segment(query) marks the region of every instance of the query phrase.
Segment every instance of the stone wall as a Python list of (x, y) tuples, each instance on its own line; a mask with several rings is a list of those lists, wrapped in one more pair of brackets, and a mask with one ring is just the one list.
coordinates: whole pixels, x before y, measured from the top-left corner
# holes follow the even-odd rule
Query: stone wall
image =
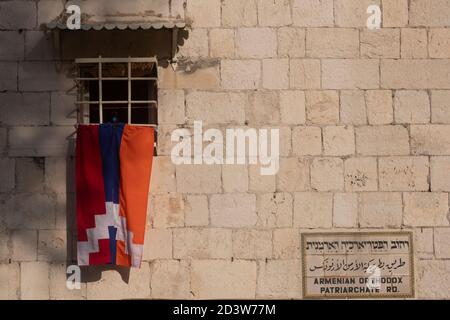
[[(82, 289), (70, 291), (65, 288), (66, 265), (74, 260), (74, 205), (73, 164), (74, 84), (65, 70), (70, 61), (60, 61), (54, 54), (51, 36), (42, 31), (41, 24), (54, 20), (63, 10), (65, 0), (4, 0), (0, 5), (0, 298), (15, 299), (190, 298), (302, 298), (301, 277), (300, 232), (308, 230), (332, 231), (410, 229), (414, 231), (416, 266), (416, 296), (422, 298), (450, 298), (450, 234), (449, 217), (450, 159), (450, 0), (261, 0), (81, 1), (82, 6), (93, 18), (123, 16), (151, 19), (170, 17), (186, 18), (190, 25), (189, 36), (178, 51), (179, 68), (160, 67), (158, 154), (154, 161), (144, 262), (141, 269), (123, 270), (93, 267), (84, 271)], [(279, 128), (281, 139), (280, 172), (275, 176), (261, 176), (253, 165), (173, 165), (170, 159), (172, 129), (182, 126), (191, 127), (193, 120), (203, 120), (205, 126), (221, 128), (246, 126)], [(371, 4), (379, 4), (383, 12), (382, 30), (368, 30), (366, 9)]]

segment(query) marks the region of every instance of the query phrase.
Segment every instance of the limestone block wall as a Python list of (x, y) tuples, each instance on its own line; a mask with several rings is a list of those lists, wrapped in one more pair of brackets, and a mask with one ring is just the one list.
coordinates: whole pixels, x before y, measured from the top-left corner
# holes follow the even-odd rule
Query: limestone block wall
[[(0, 0), (0, 298), (4, 299), (237, 298), (302, 298), (300, 236), (302, 231), (414, 230), (416, 296), (420, 298), (450, 298), (450, 236), (449, 203), (450, 181), (450, 0), (264, 0), (78, 1), (94, 21), (99, 17), (155, 20), (166, 16), (184, 18), (189, 22), (189, 36), (177, 52), (178, 68), (160, 67), (158, 155), (154, 160), (144, 261), (140, 269), (125, 270), (93, 267), (83, 271), (83, 282), (80, 290), (66, 290), (66, 266), (75, 262), (73, 155), (74, 83), (65, 71), (72, 61), (62, 61), (54, 54), (51, 36), (42, 31), (41, 24), (57, 18), (64, 9), (65, 1), (55, 0)], [(261, 176), (255, 165), (174, 165), (170, 158), (172, 130), (179, 127), (191, 128), (194, 120), (202, 120), (205, 127), (224, 129), (231, 127), (280, 128), (280, 170), (276, 176)], [(366, 8), (376, 3), (382, 8), (382, 29), (368, 31)]]

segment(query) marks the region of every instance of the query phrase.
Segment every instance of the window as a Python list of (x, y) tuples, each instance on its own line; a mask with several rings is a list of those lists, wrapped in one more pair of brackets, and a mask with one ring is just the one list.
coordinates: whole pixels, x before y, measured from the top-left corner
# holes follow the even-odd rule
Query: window
[(77, 83), (78, 87), (78, 97), (77, 106), (79, 123), (88, 123), (93, 124), (97, 123), (118, 122), (140, 125), (157, 125), (157, 58), (99, 58), (92, 59), (77, 59), (78, 71)]

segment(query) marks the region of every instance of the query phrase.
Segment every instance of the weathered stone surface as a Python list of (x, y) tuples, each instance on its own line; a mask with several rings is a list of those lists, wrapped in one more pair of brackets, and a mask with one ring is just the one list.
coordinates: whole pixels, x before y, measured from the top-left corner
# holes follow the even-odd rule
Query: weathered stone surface
[(400, 29), (387, 29), (371, 30), (363, 29), (360, 36), (361, 46), (361, 57), (366, 58), (400, 58)]
[(48, 23), (52, 21), (56, 18), (63, 12), (64, 8), (64, 1), (62, 0), (41, 0), (37, 3), (38, 11), (38, 26), (41, 26), (43, 24)]
[(236, 49), (235, 40), (235, 31), (232, 29), (213, 29), (209, 31), (210, 51), (210, 56), (216, 58), (234, 58)]
[(7, 145), (7, 128), (0, 128), (0, 154), (3, 154), (5, 152)]
[(292, 134), (293, 154), (297, 156), (310, 155), (320, 155), (322, 152), (322, 136), (320, 127), (306, 126), (299, 126), (294, 128)]
[(367, 18), (368, 20), (367, 8), (371, 5), (376, 5), (380, 6), (380, 0), (334, 0), (334, 6), (335, 24), (340, 27), (367, 27)]
[(151, 296), (154, 299), (185, 299), (192, 298), (190, 291), (189, 265), (186, 261), (168, 260), (156, 260), (150, 264), (150, 270), (151, 276), (150, 280)]
[(204, 28), (199, 29), (193, 28), (189, 33), (189, 41), (186, 41), (183, 46), (180, 46), (178, 54), (183, 57), (202, 58), (209, 56), (209, 42), (207, 29), (202, 29)]
[(25, 34), (25, 52), (24, 56), (25, 60), (39, 60), (46, 61), (55, 60), (59, 59), (59, 52), (54, 49), (53, 43), (53, 37), (51, 33), (45, 33), (45, 31), (27, 31)]
[(77, 98), (75, 94), (69, 94), (65, 92), (52, 92), (50, 97), (51, 101), (50, 108), (50, 120), (52, 125), (75, 125), (77, 121), (77, 116), (76, 107), (75, 103)]
[(342, 159), (338, 158), (316, 158), (312, 161), (311, 168), (311, 186), (313, 190), (322, 191), (342, 191), (344, 188), (344, 174), (343, 163)]
[(279, 228), (292, 226), (293, 206), (293, 199), (291, 194), (287, 193), (273, 193), (268, 194), (263, 194), (257, 195), (257, 202), (256, 206), (257, 216), (257, 227), (266, 228), (270, 228), (279, 227)]
[(364, 91), (360, 90), (342, 90), (340, 93), (340, 121), (342, 124), (353, 125), (362, 125), (367, 124), (366, 104)]
[(301, 255), (300, 238), (299, 230), (295, 228), (284, 228), (280, 229), (275, 229), (273, 232), (273, 241), (274, 259), (293, 259), (300, 258)]
[(429, 40), (429, 54), (431, 58), (450, 58), (450, 33), (449, 29), (445, 28), (438, 28), (436, 29), (430, 29)]
[(218, 194), (216, 195), (212, 195), (210, 199), (210, 209), (211, 225), (219, 227), (229, 227), (234, 228), (255, 226), (257, 222), (256, 207), (256, 198), (254, 194)]
[(18, 230), (12, 232), (11, 237), (12, 253), (12, 257), (13, 261), (33, 261), (37, 260), (37, 245), (38, 247), (37, 231), (32, 231)]
[(407, 226), (449, 226), (450, 224), (447, 217), (448, 211), (448, 194), (444, 193), (404, 193), (404, 216), (403, 223)]
[(43, 190), (44, 182), (44, 168), (45, 166), (43, 158), (20, 158), (16, 160), (16, 190), (20, 192), (38, 192)]
[(67, 232), (64, 230), (40, 230), (38, 237), (38, 261), (59, 262), (63, 262), (67, 260)]
[(116, 270), (110, 270), (100, 271), (101, 269), (92, 268), (89, 272), (101, 272), (102, 281), (91, 282), (87, 283), (87, 300), (100, 300), (123, 299), (143, 299), (150, 298), (150, 269), (148, 263), (142, 263), (140, 268), (131, 268), (130, 270), (128, 282), (122, 281), (121, 273)]
[(249, 165), (249, 191), (255, 193), (262, 193), (275, 192), (276, 188), (276, 175), (261, 175), (260, 169), (260, 165)]
[(267, 58), (276, 56), (277, 46), (277, 35), (275, 30), (270, 28), (238, 28), (236, 35), (236, 45), (237, 55), (242, 58)]
[(408, 23), (408, 0), (382, 0), (383, 14), (383, 27), (387, 28), (388, 27), (405, 27)]
[(316, 124), (337, 124), (339, 121), (339, 95), (337, 91), (328, 90), (326, 91), (308, 91), (306, 94), (306, 107), (307, 119), (309, 123)]
[(323, 138), (324, 154), (330, 156), (346, 156), (351, 155), (355, 153), (355, 136), (353, 127), (349, 126), (328, 126), (323, 129)]
[(262, 65), (262, 69), (263, 79), (262, 84), (263, 88), (268, 89), (289, 89), (289, 59), (264, 59)]
[(46, 156), (63, 156), (68, 154), (68, 141), (67, 139), (74, 131), (73, 127), (66, 126), (62, 127), (51, 126), (47, 127), (14, 127), (9, 130), (9, 155), (14, 156), (29, 156), (33, 157)]
[(450, 191), (450, 157), (430, 157), (430, 165), (431, 171), (430, 169), (431, 191)]
[(414, 244), (416, 253), (419, 259), (429, 259), (433, 257), (434, 253), (433, 228), (416, 228), (414, 231)]
[(0, 79), (0, 91), (4, 91), (9, 90), (13, 91), (17, 90), (18, 86), (18, 76), (17, 78), (18, 70), (18, 64), (15, 62), (0, 62), (0, 74), (1, 72), (2, 76)]
[(19, 73), (18, 79), (19, 83), (19, 89), (22, 91), (61, 91), (68, 90), (73, 86), (73, 82), (66, 73), (69, 71), (64, 69), (68, 65), (57, 65), (53, 62), (20, 62), (18, 71)]
[(361, 227), (374, 228), (399, 228), (402, 223), (402, 198), (401, 193), (392, 193), (373, 192), (369, 193), (362, 193), (360, 196), (360, 208), (359, 223)]
[(359, 55), (359, 35), (358, 30), (354, 29), (334, 28), (308, 28), (306, 35), (306, 53), (307, 57), (318, 58), (357, 58)]
[(221, 0), (197, 0), (199, 1), (187, 2), (186, 13), (187, 17), (192, 21), (192, 26), (196, 28), (199, 27), (215, 27), (220, 26), (221, 20)]
[(195, 70), (189, 72), (179, 67), (176, 71), (170, 67), (168, 68), (158, 68), (158, 82), (159, 88), (166, 89), (218, 89), (220, 86), (220, 75), (218, 62), (214, 60), (195, 60), (194, 62)]
[(273, 27), (289, 25), (292, 23), (291, 14), (291, 10), (290, 1), (286, 0), (258, 0), (258, 8), (257, 6), (258, 13), (258, 17), (259, 25), (264, 26), (269, 26)]
[(280, 163), (280, 169), (277, 175), (277, 191), (286, 191), (290, 192), (295, 191), (306, 191), (310, 190), (310, 172), (309, 167), (310, 163), (308, 159), (300, 158), (281, 158)]
[(146, 231), (144, 244), (143, 261), (153, 260), (158, 259), (172, 259), (172, 229), (152, 229), (148, 228)]
[(222, 22), (225, 27), (255, 26), (257, 23), (257, 13), (256, 0), (243, 1), (239, 0), (224, 0), (222, 3)]
[(411, 150), (412, 154), (417, 155), (450, 155), (450, 126), (444, 125), (412, 125), (410, 129), (411, 141)]
[(50, 296), (49, 276), (50, 268), (49, 264), (46, 262), (22, 262), (20, 268), (20, 298), (23, 300), (48, 300)]
[(150, 219), (151, 225), (155, 228), (166, 228), (184, 226), (184, 202), (182, 196), (179, 194), (173, 193), (168, 194), (163, 194), (153, 195), (150, 199)]
[(355, 128), (356, 138), (356, 150), (357, 154), (366, 155), (409, 155), (409, 137), (407, 129), (402, 126), (364, 126), (362, 127)]
[(208, 165), (180, 165), (176, 167), (177, 187), (177, 191), (183, 193), (216, 193), (221, 191), (221, 170), (220, 166)]
[(393, 105), (392, 92), (389, 90), (368, 90), (365, 97), (366, 101), (367, 116), (369, 124), (373, 125), (390, 124), (393, 122)]
[(431, 121), (434, 123), (450, 123), (450, 91), (442, 90), (432, 90), (431, 93)]
[(401, 58), (408, 59), (425, 58), (428, 56), (427, 39), (427, 32), (425, 29), (413, 28), (402, 28), (401, 31)]
[(158, 123), (177, 124), (183, 124), (185, 121), (185, 96), (183, 90), (158, 90)]
[(258, 278), (257, 297), (266, 298), (290, 299), (295, 298), (301, 298), (301, 265), (300, 260), (295, 260), (269, 260), (260, 262), (259, 267)]
[(353, 228), (357, 227), (358, 221), (358, 195), (355, 193), (334, 193), (333, 210), (333, 226), (339, 228)]
[(248, 229), (242, 229), (233, 231), (233, 257), (239, 259), (266, 259), (272, 257), (272, 235), (271, 231), (264, 230)]
[(0, 168), (3, 168), (0, 172), (0, 192), (7, 192), (13, 190), (15, 187), (15, 160), (12, 158), (0, 158)]
[(221, 71), (222, 87), (225, 89), (255, 89), (260, 87), (261, 77), (261, 65), (260, 61), (256, 60), (221, 60)]
[[(2, 47), (0, 49), (0, 59), (8, 61), (8, 60), (12, 61), (23, 60), (24, 58), (24, 37), (23, 33), (19, 33), (18, 31), (0, 31), (0, 42), (2, 43)], [(1, 3), (0, 6), (1, 9)]]
[(300, 57), (304, 57), (306, 48), (305, 41), (306, 31), (302, 28), (282, 27), (277, 30), (278, 46), (278, 57), (289, 57), (293, 58)]
[(379, 87), (379, 62), (375, 59), (324, 59), (322, 62), (322, 87), (325, 89), (375, 89)]
[(5, 219), (4, 222), (7, 227), (13, 229), (53, 229), (55, 226), (55, 220), (57, 207), (56, 204), (56, 197), (48, 194), (34, 192), (32, 193), (20, 193), (13, 195), (6, 195), (2, 200), (2, 211)]
[(381, 61), (381, 88), (400, 89), (450, 89), (450, 60), (442, 59), (406, 59), (396, 60), (386, 59)]
[(205, 195), (187, 195), (185, 201), (185, 226), (205, 226), (209, 224), (209, 215), (208, 200)]
[(450, 240), (450, 228), (436, 228), (434, 231), (434, 241), (436, 257), (438, 259), (448, 259), (450, 256), (450, 249), (448, 245), (448, 244)]
[(426, 91), (402, 90), (396, 92), (394, 100), (395, 118), (396, 123), (430, 123), (430, 97)]
[(232, 255), (232, 231), (228, 229), (208, 228), (179, 228), (173, 230), (173, 246), (174, 250), (173, 254), (175, 259), (191, 258), (196, 259), (211, 259), (230, 258)]
[(246, 95), (239, 93), (209, 92), (195, 91), (188, 94), (186, 98), (186, 114), (188, 122), (198, 121), (202, 120), (205, 124), (228, 123), (243, 124), (245, 120), (245, 109), (248, 104), (248, 99)]
[(332, 224), (332, 193), (320, 193), (314, 192), (312, 193), (295, 193), (294, 208), (294, 226), (304, 228), (331, 228)]
[(361, 158), (350, 158), (346, 160), (344, 164), (345, 168), (345, 187), (346, 191), (377, 191), (378, 187), (378, 177), (377, 160), (376, 158), (368, 157)]
[(305, 92), (298, 90), (289, 90), (285, 91), (280, 91), (280, 107), (281, 119), (282, 123), (289, 124), (304, 124), (306, 120), (305, 107)]
[(0, 29), (12, 30), (23, 29), (32, 29), (36, 27), (37, 15), (37, 8), (36, 3), (28, 1), (3, 1), (0, 4)]
[(166, 156), (158, 156), (153, 158), (151, 182), (150, 187), (150, 192), (153, 194), (158, 194), (170, 192), (176, 192), (176, 179), (175, 174), (176, 168), (172, 161), (170, 157)]
[(228, 260), (193, 260), (191, 266), (191, 288), (194, 298), (199, 299), (228, 299), (232, 298), (237, 299), (249, 299), (255, 297), (256, 289), (257, 267), (255, 261), (237, 260), (230, 261)]
[(423, 260), (418, 262), (417, 267), (417, 294), (418, 298), (435, 299), (446, 299), (450, 298), (448, 288), (450, 285), (450, 261), (446, 260)]
[(436, 0), (432, 1), (422, 0), (411, 0), (410, 3), (410, 17), (409, 21), (410, 25), (415, 26), (443, 27), (450, 26), (450, 2), (447, 0)]
[(320, 27), (331, 26), (334, 24), (333, 9), (333, 0), (326, 0), (318, 2), (314, 0), (295, 0), (292, 5), (293, 19), (293, 24), (297, 26), (310, 27)]
[(321, 85), (321, 65), (320, 60), (314, 59), (290, 59), (290, 88), (307, 89), (320, 89)]
[(249, 104), (246, 106), (245, 113), (247, 123), (252, 126), (264, 124), (274, 124), (279, 123), (280, 117), (280, 113), (279, 98), (278, 94), (274, 91), (254, 91), (249, 97)]
[(11, 257), (11, 250), (10, 233), (8, 230), (4, 230), (0, 229), (0, 263), (7, 262), (8, 262)]
[(428, 179), (429, 171), (429, 162), (427, 157), (388, 157), (379, 159), (379, 182), (380, 190), (385, 191), (428, 191), (429, 187)]
[(15, 300), (19, 299), (20, 285), (20, 267), (18, 263), (11, 263), (9, 264), (0, 264), (0, 298), (3, 300)]

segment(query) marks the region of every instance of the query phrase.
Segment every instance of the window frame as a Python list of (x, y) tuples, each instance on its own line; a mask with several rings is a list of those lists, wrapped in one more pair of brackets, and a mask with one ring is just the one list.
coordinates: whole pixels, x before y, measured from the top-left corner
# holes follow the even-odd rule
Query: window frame
[[(77, 107), (77, 122), (81, 124), (98, 124), (96, 123), (91, 123), (89, 117), (89, 111), (90, 105), (95, 104), (99, 106), (99, 124), (103, 124), (103, 104), (127, 104), (127, 111), (128, 119), (127, 124), (131, 125), (142, 126), (157, 127), (157, 124), (146, 124), (132, 123), (132, 105), (145, 104), (149, 105), (152, 104), (158, 109), (158, 100), (132, 100), (132, 91), (131, 89), (132, 81), (153, 81), (157, 91), (158, 89), (158, 62), (156, 57), (152, 57), (104, 58), (100, 56), (97, 58), (79, 58), (74, 61), (77, 66), (77, 76), (75, 79), (78, 88), (76, 105)], [(127, 100), (121, 101), (111, 101), (103, 100), (103, 81), (124, 81), (126, 80), (128, 84), (127, 93)], [(103, 64), (107, 64), (108, 63), (122, 63), (127, 65), (127, 77), (102, 77)], [(97, 81), (99, 88), (99, 101), (83, 100), (83, 93), (80, 89), (80, 83), (84, 81)], [(156, 77), (152, 76), (144, 77), (132, 77), (131, 70), (132, 63), (155, 63)], [(82, 64), (98, 64), (98, 73), (97, 77), (81, 77), (80, 72)], [(86, 105), (88, 110), (87, 116), (85, 110)]]

